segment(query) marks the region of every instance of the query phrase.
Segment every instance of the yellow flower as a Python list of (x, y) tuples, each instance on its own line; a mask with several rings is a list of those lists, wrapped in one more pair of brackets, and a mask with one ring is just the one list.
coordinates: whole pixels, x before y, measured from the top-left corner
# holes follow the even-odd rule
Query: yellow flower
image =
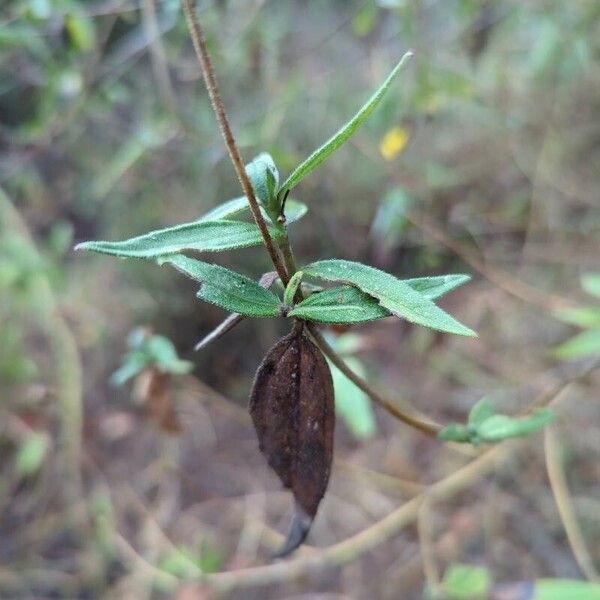
[(390, 161), (398, 156), (406, 146), (409, 140), (409, 135), (407, 130), (402, 127), (394, 127), (388, 131), (382, 139), (379, 146), (380, 152), (384, 159)]

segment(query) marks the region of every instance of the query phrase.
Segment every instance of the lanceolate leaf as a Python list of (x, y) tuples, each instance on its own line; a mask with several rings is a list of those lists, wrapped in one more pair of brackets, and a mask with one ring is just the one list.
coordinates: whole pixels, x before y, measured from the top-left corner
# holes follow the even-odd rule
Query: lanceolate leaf
[(170, 263), (183, 273), (200, 282), (201, 286), (197, 294), (198, 298), (216, 305), (227, 310), (251, 317), (274, 317), (279, 315), (281, 305), (277, 296), (254, 281), (240, 274), (220, 266), (206, 263), (180, 255), (176, 255), (159, 259), (159, 264)]
[(450, 275), (438, 276), (401, 280), (406, 284), (429, 299), (434, 300), (439, 298), (458, 287), (469, 281), (471, 277), (465, 274), (452, 274)]
[(281, 191), (290, 190), (296, 186), (300, 181), (315, 169), (352, 136), (371, 114), (377, 106), (408, 59), (413, 55), (408, 51), (402, 58), (383, 83), (355, 115), (352, 119), (348, 122), (326, 142), (299, 165), (292, 172), (280, 188)]
[[(153, 259), (161, 256), (178, 253), (185, 250), (193, 250), (201, 252), (215, 252), (255, 246), (262, 244), (262, 238), (260, 232), (255, 224), (228, 220), (218, 220), (216, 221), (197, 221), (151, 232), (147, 234), (119, 242), (97, 241), (85, 242), (77, 245), (75, 249), (92, 251), (127, 258), (136, 258)], [(282, 235), (274, 228), (270, 228), (271, 237), (279, 239)]]
[(429, 299), (406, 283), (389, 274), (374, 268), (359, 263), (343, 260), (332, 259), (313, 263), (303, 268), (305, 275), (331, 281), (338, 281), (354, 285), (378, 300), (381, 305), (395, 315), (411, 322), (442, 331), (467, 336), (476, 336), (475, 332), (460, 323), (437, 306)]
[[(246, 196), (236, 198), (223, 203), (215, 207), (198, 219), (198, 222), (213, 221), (223, 219), (229, 219), (249, 211), (249, 206)], [(303, 203), (293, 199), (287, 199), (285, 207), (286, 223), (292, 223), (302, 218), (308, 212), (308, 207)], [(262, 210), (263, 216), (267, 219), (267, 223), (272, 221), (266, 211)]]
[(481, 423), (477, 428), (477, 435), (480, 440), (486, 442), (498, 442), (510, 438), (526, 436), (535, 433), (554, 420), (555, 416), (551, 410), (547, 409), (542, 409), (528, 417), (520, 419), (514, 419), (505, 415), (496, 414), (490, 417)]
[(292, 490), (295, 501), (295, 512), (289, 536), (279, 556), (287, 555), (300, 545), (306, 537), (328, 484), (333, 454), (333, 435), (335, 420), (333, 384), (329, 368), (321, 352), (303, 333), (301, 328), (295, 328), (293, 332), (275, 344), (266, 355), (257, 372), (250, 397), (249, 406), (261, 449), (271, 467), (277, 474), (285, 487)]
[(330, 289), (313, 294), (298, 304), (289, 312), (287, 316), (318, 322), (332, 324), (349, 324), (370, 321), (386, 317), (391, 315), (390, 311), (381, 306), (374, 298), (354, 287), (343, 286)]
[(198, 220), (198, 222), (213, 221), (223, 219), (229, 219), (243, 213), (249, 209), (248, 199), (243, 195), (242, 197), (235, 198), (218, 205), (203, 215)]

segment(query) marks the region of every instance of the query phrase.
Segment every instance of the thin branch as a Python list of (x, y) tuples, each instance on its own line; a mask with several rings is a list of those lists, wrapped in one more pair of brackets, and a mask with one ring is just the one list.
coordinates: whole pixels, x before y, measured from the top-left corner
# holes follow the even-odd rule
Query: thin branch
[(591, 581), (599, 582), (599, 576), (586, 544), (581, 528), (577, 520), (560, 456), (560, 446), (553, 426), (548, 426), (545, 431), (545, 440), (544, 448), (547, 471), (550, 484), (564, 529), (570, 546), (579, 568), (586, 578)]
[[(201, 585), (205, 585), (210, 589), (221, 592), (264, 586), (293, 580), (306, 575), (345, 565), (395, 536), (402, 530), (417, 519), (420, 506), (425, 498), (438, 501), (449, 499), (474, 482), (500, 467), (511, 459), (516, 452), (527, 446), (528, 439), (505, 441), (485, 451), (459, 470), (428, 487), (426, 491), (413, 498), (376, 523), (354, 535), (317, 553), (283, 562), (208, 575), (200, 579)], [(553, 395), (544, 394), (531, 405), (551, 404), (569, 384), (581, 380), (581, 374), (566, 381), (553, 391)]]
[(373, 401), (381, 406), (396, 418), (404, 423), (417, 429), (423, 433), (432, 437), (436, 437), (443, 427), (436, 423), (423, 420), (418, 416), (404, 411), (394, 404), (382, 396), (376, 391), (363, 379), (351, 370), (340, 356), (335, 351), (313, 324), (308, 324), (308, 330), (322, 351), (340, 371), (360, 389), (368, 395)]
[(213, 108), (230, 157), (239, 180), (248, 201), (253, 216), (262, 236), (265, 245), (275, 268), (282, 282), (286, 285), (289, 279), (287, 273), (271, 237), (264, 219), (245, 169), (244, 164), (231, 129), (221, 97), (204, 37), (199, 23), (195, 15), (192, 0), (181, 0), (190, 33)]

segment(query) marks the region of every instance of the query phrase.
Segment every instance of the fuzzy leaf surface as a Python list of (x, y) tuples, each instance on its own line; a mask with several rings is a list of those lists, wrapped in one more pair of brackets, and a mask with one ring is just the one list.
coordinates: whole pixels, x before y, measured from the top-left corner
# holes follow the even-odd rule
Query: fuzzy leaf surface
[(377, 299), (380, 305), (395, 315), (411, 322), (445, 332), (474, 337), (476, 333), (459, 322), (437, 306), (428, 298), (415, 290), (408, 284), (387, 273), (360, 263), (344, 260), (332, 259), (315, 262), (303, 268), (305, 275), (330, 281), (338, 281), (353, 285)]
[(291, 489), (295, 500), (295, 512), (289, 536), (279, 556), (287, 555), (300, 545), (307, 535), (329, 481), (333, 454), (333, 434), (335, 422), (334, 393), (331, 374), (326, 361), (318, 348), (300, 331), (296, 329), (278, 341), (267, 353), (257, 371), (250, 396), (249, 407), (261, 450), (285, 487)]
[(291, 190), (305, 177), (315, 169), (349, 139), (373, 112), (384, 96), (408, 59), (413, 55), (408, 51), (400, 60), (382, 84), (352, 118), (328, 140), (297, 166), (282, 185), (280, 190)]
[(298, 304), (289, 312), (287, 316), (328, 324), (350, 324), (370, 321), (386, 317), (391, 315), (390, 311), (381, 306), (374, 298), (354, 287), (343, 286), (329, 289), (313, 294)]
[(181, 272), (202, 284), (196, 296), (205, 301), (216, 305), (226, 310), (251, 317), (274, 317), (279, 315), (280, 307), (280, 302), (277, 296), (251, 279), (245, 276), (220, 266), (203, 262), (181, 255), (176, 255), (159, 259), (159, 264), (169, 263)]
[(420, 293), (430, 300), (434, 300), (443, 296), (449, 292), (466, 283), (472, 278), (468, 275), (464, 274), (452, 274), (448, 275), (416, 278), (401, 280), (408, 285), (414, 290)]
[[(185, 250), (192, 250), (202, 252), (215, 252), (262, 245), (262, 239), (259, 229), (255, 224), (229, 220), (217, 220), (215, 221), (197, 221), (155, 231), (123, 241), (116, 242), (102, 241), (91, 241), (78, 244), (75, 249), (91, 251), (126, 258), (154, 259), (164, 255), (175, 254)], [(281, 238), (281, 234), (274, 228), (270, 228), (271, 236), (276, 240)]]
[[(246, 197), (235, 198), (218, 205), (200, 217), (197, 222), (213, 221), (223, 219), (229, 219), (236, 217), (249, 211), (249, 204)], [(287, 199), (285, 209), (286, 222), (289, 224), (301, 219), (308, 211), (308, 207), (303, 203), (293, 199)], [(261, 207), (261, 211), (267, 222), (271, 222), (271, 219), (265, 210)]]

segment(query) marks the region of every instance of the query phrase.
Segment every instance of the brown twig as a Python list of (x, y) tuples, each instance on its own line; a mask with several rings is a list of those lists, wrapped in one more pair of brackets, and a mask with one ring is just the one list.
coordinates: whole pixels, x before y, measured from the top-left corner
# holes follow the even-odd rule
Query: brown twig
[(598, 582), (599, 576), (586, 544), (581, 528), (577, 520), (560, 456), (560, 446), (553, 426), (548, 426), (545, 431), (544, 450), (548, 477), (562, 523), (570, 546), (576, 561), (581, 571), (588, 580)]
[(271, 237), (261, 212), (255, 195), (245, 169), (244, 164), (231, 129), (221, 97), (204, 37), (199, 23), (195, 15), (192, 0), (181, 0), (190, 33), (213, 108), (230, 157), (239, 180), (248, 201), (254, 219), (260, 231), (265, 246), (281, 281), (286, 285), (289, 279), (288, 275)]

